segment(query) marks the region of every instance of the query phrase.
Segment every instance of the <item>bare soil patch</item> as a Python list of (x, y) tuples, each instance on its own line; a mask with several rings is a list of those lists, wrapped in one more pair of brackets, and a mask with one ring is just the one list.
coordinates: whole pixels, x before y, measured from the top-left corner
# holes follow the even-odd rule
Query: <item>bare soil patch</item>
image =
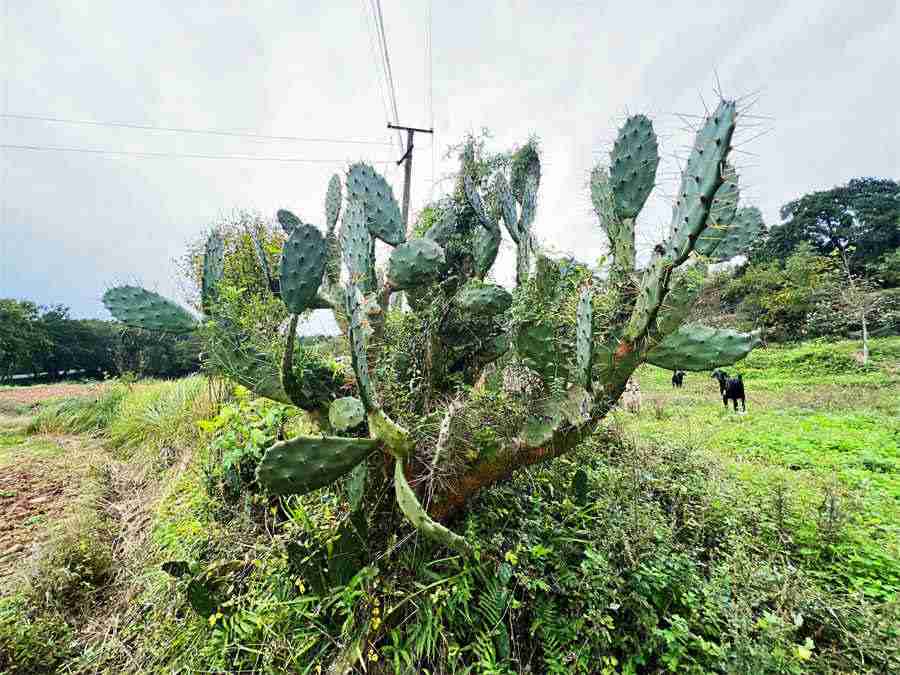
[(21, 565), (22, 561), (29, 556), (34, 545), (43, 541), (52, 527), (68, 515), (77, 501), (84, 496), (82, 489), (97, 449), (91, 442), (72, 437), (64, 437), (11, 435), (6, 438), (14, 444), (5, 447), (3, 465), (0, 469), (0, 560), (0, 587)]
[(69, 384), (61, 383), (59, 384), (35, 385), (0, 389), (0, 402), (7, 402), (19, 405), (31, 405), (49, 398), (77, 396), (82, 396), (96, 393), (105, 385), (101, 383), (85, 384)]

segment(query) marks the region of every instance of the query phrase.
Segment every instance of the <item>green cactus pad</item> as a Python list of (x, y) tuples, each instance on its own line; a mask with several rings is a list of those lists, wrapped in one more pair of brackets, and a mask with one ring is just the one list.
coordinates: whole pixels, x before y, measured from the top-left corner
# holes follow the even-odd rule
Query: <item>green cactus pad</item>
[(399, 507), (414, 528), (431, 540), (451, 548), (462, 554), (467, 555), (471, 553), (471, 547), (465, 539), (434, 520), (425, 511), (409, 484), (404, 473), (403, 461), (398, 460), (395, 464), (394, 482), (396, 499)]
[(731, 365), (746, 357), (750, 351), (761, 343), (759, 332), (743, 333), (727, 329), (716, 329), (697, 324), (685, 324), (648, 352), (645, 360), (654, 365), (671, 370), (700, 371), (712, 370), (718, 367)]
[(290, 211), (281, 209), (277, 211), (276, 217), (284, 232), (290, 235), (294, 228), (302, 224), (302, 221)]
[(495, 191), (502, 216), (510, 235), (514, 242), (518, 242), (519, 238), (516, 203), (514, 197), (506, 179), (502, 173), (498, 173), (494, 178)]
[(477, 228), (473, 235), (473, 255), (479, 279), (482, 279), (489, 273), (495, 262), (501, 242), (502, 237), (499, 229), (494, 230), (490, 230), (483, 228)]
[(486, 209), (481, 196), (478, 186), (473, 179), (469, 175), (465, 175), (463, 180), (465, 193), (468, 201), (470, 205), (475, 212), (482, 226), (490, 231), (499, 231), (499, 226), (497, 222)]
[(651, 122), (645, 115), (636, 115), (629, 118), (619, 132), (610, 156), (610, 165), (609, 182), (616, 208), (616, 213), (620, 219), (632, 219), (637, 217), (644, 205), (654, 185), (659, 158), (657, 139)]
[(443, 212), (438, 220), (424, 233), (424, 238), (428, 239), (444, 247), (445, 247), (452, 237), (457, 234), (458, 229), (457, 218), (455, 213), (452, 209), (448, 209)]
[(524, 190), (521, 205), (521, 210), (518, 227), (520, 241), (516, 243), (522, 244), (521, 240), (528, 235), (536, 213), (538, 184), (538, 179), (534, 176), (529, 174), (526, 178)]
[(327, 232), (331, 232), (335, 229), (338, 219), (341, 207), (342, 192), (340, 177), (336, 174), (331, 177), (328, 185), (325, 202), (326, 224)]
[(446, 263), (444, 251), (441, 246), (429, 239), (423, 238), (417, 238), (395, 247), (389, 258), (387, 270), (387, 279), (393, 289), (404, 290), (426, 284), (436, 279)]
[(204, 313), (210, 315), (217, 292), (217, 287), (223, 275), (224, 267), (224, 241), (219, 231), (212, 231), (206, 240), (201, 283), (201, 302)]
[(138, 287), (128, 285), (111, 288), (105, 292), (103, 298), (104, 305), (117, 320), (129, 326), (155, 331), (161, 331), (173, 333), (187, 333), (197, 328), (199, 322), (186, 310), (157, 293)]
[(391, 245), (396, 246), (404, 242), (406, 237), (402, 217), (391, 187), (384, 178), (365, 162), (352, 165), (347, 175), (346, 185), (349, 198), (358, 200), (363, 204), (368, 230), (374, 236)]
[(696, 135), (695, 143), (684, 170), (672, 217), (671, 236), (668, 245), (669, 263), (677, 265), (686, 259), (692, 249), (694, 243), (708, 223), (708, 216), (713, 198), (723, 181), (721, 168), (726, 161), (735, 127), (736, 107), (734, 101), (721, 101), (717, 108), (706, 120)]
[(585, 286), (580, 293), (576, 313), (576, 374), (579, 384), (587, 389), (591, 387), (591, 358), (593, 337), (592, 332), (592, 318), (593, 314), (591, 289)]
[(599, 164), (591, 171), (590, 186), (590, 192), (592, 205), (602, 228), (611, 238), (613, 232), (617, 231), (619, 220), (616, 211), (615, 203), (610, 186), (608, 171), (604, 166)]
[(739, 197), (738, 176), (731, 164), (727, 164), (722, 174), (723, 182), (714, 195), (707, 222), (707, 226), (700, 235), (695, 245), (695, 251), (701, 255), (710, 256), (716, 251), (732, 225), (736, 214)]
[(562, 402), (558, 400), (548, 400), (541, 404), (539, 411), (536, 415), (525, 422), (519, 436), (521, 442), (527, 447), (533, 448), (541, 446), (550, 441), (564, 419)]
[(364, 208), (363, 203), (357, 200), (350, 200), (344, 210), (340, 235), (340, 243), (343, 260), (350, 274), (351, 283), (357, 283), (369, 277), (371, 237), (365, 223)]
[(455, 297), (454, 302), (464, 314), (479, 317), (492, 317), (503, 313), (512, 305), (512, 295), (500, 286), (492, 284), (470, 284), (459, 291)]
[(369, 322), (365, 313), (363, 296), (357, 284), (351, 284), (347, 289), (345, 297), (351, 350), (351, 361), (358, 384), (359, 394), (365, 408), (369, 413), (379, 408), (373, 382), (369, 372), (366, 348), (367, 336), (369, 329)]
[(657, 316), (657, 333), (664, 337), (676, 330), (688, 317), (704, 287), (707, 280), (707, 264), (700, 263), (695, 265), (681, 267), (673, 276), (670, 286), (670, 290)]
[(291, 313), (299, 314), (311, 307), (321, 284), (325, 267), (327, 251), (325, 241), (317, 228), (311, 225), (302, 224), (294, 228), (283, 248), (281, 259), (281, 271), (280, 290), (282, 299)]
[(516, 336), (516, 349), (524, 365), (546, 377), (565, 377), (566, 371), (562, 361), (559, 357), (559, 347), (555, 338), (553, 326), (543, 323), (528, 322), (521, 325)]
[(765, 227), (761, 212), (755, 207), (744, 207), (738, 210), (731, 225), (726, 232), (724, 238), (715, 251), (716, 259), (721, 260), (728, 260), (735, 256), (746, 254), (752, 244), (762, 233)]
[(354, 397), (343, 397), (332, 402), (329, 408), (329, 422), (335, 431), (346, 431), (355, 427), (362, 423), (365, 418), (365, 410), (361, 401)]
[(304, 494), (331, 483), (354, 468), (378, 447), (378, 442), (372, 439), (329, 437), (298, 437), (276, 443), (267, 449), (257, 468), (257, 479), (261, 486), (272, 494), (286, 495), (291, 494)]
[(510, 174), (511, 174), (510, 187), (515, 198), (520, 204), (524, 203), (527, 186), (528, 178), (533, 178), (535, 182), (535, 191), (539, 185), (541, 176), (541, 169), (540, 158), (536, 146), (532, 141), (513, 153)]

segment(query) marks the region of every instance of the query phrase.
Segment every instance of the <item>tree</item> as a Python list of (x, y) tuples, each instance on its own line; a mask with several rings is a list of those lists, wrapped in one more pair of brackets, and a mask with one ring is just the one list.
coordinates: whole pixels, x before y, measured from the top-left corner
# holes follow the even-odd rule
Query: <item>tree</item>
[(867, 365), (869, 354), (869, 318), (872, 314), (883, 302), (877, 292), (878, 286), (870, 279), (852, 272), (849, 258), (853, 254), (852, 246), (834, 255), (839, 258), (844, 282), (841, 294), (843, 302), (859, 317), (861, 328), (862, 352), (862, 365)]
[(736, 307), (739, 316), (755, 327), (765, 328), (768, 337), (778, 340), (803, 338), (807, 317), (816, 307), (822, 297), (837, 295), (839, 284), (838, 266), (833, 258), (816, 255), (812, 247), (806, 242), (802, 242), (784, 262), (776, 261), (752, 262), (745, 267), (738, 276), (728, 283), (723, 293), (723, 302)]
[(845, 185), (825, 191), (814, 192), (787, 203), (781, 209), (782, 224), (773, 226), (765, 239), (753, 252), (752, 259), (758, 261), (786, 259), (801, 243), (806, 242), (822, 255), (847, 254), (849, 264), (854, 273), (862, 273), (865, 268), (876, 264), (882, 256), (900, 247), (900, 184), (893, 180), (873, 178), (855, 178)]
[[(392, 523), (393, 504), (383, 498), (385, 489), (393, 489), (396, 507), (424, 536), (465, 553), (470, 544), (440, 522), (470, 503), (482, 488), (509, 478), (513, 471), (570, 452), (599, 431), (600, 422), (615, 406), (636, 368), (643, 363), (695, 371), (736, 363), (758, 344), (758, 336), (684, 322), (708, 280), (708, 263), (738, 256), (762, 227), (757, 210), (738, 207), (737, 177), (727, 160), (737, 116), (735, 102), (723, 101), (701, 125), (680, 188), (669, 239), (657, 246), (645, 268), (635, 266), (635, 222), (654, 186), (659, 156), (651, 121), (642, 115), (629, 118), (620, 132), (607, 167), (597, 165), (591, 175), (591, 198), (611, 250), (611, 271), (606, 279), (584, 264), (554, 259), (541, 249), (532, 232), (541, 173), (538, 149), (530, 142), (497, 164), (485, 162), (473, 143), (464, 147), (455, 191), (428, 214), (430, 224), (409, 241), (390, 184), (368, 164), (351, 165), (345, 180), (333, 176), (325, 197), (326, 233), (283, 210), (277, 216), (288, 237), (281, 251), (277, 284), (243, 284), (240, 262), (231, 263), (226, 239), (215, 231), (208, 237), (202, 262), (201, 303), (206, 319), (202, 324), (182, 308), (152, 292), (131, 285), (108, 290), (103, 301), (114, 315), (132, 325), (178, 333), (205, 332), (207, 358), (221, 373), (261, 395), (297, 405), (317, 420), (323, 434), (295, 437), (269, 447), (255, 472), (258, 483), (271, 495), (304, 493), (329, 484), (352, 472), (346, 487), (351, 510), (372, 523), (367, 544)], [(331, 308), (345, 335), (351, 362), (340, 362), (295, 339), (300, 316), (316, 308)], [(491, 280), (503, 234), (501, 222), (516, 248), (516, 287), (512, 293)], [(267, 353), (267, 341), (253, 338), (254, 322), (246, 317), (259, 317), (267, 331), (279, 317), (289, 316), (287, 331), (278, 335), (280, 351)], [(266, 241), (256, 241), (256, 279), (272, 279)], [(389, 310), (392, 293), (406, 291), (410, 311)], [(376, 268), (376, 238), (391, 248), (385, 269)]]
[(7, 379), (16, 373), (35, 372), (35, 361), (40, 353), (49, 346), (49, 339), (39, 326), (39, 308), (34, 302), (9, 299), (0, 299), (0, 380)]

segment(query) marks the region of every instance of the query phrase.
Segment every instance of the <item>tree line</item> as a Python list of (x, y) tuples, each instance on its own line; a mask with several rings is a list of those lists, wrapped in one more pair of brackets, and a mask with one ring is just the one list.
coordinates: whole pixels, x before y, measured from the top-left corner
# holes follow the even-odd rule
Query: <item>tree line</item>
[(88, 377), (118, 376), (129, 373), (139, 377), (176, 377), (198, 370), (200, 363), (200, 346), (198, 340), (126, 328), (117, 322), (91, 319), (76, 319), (71, 317), (69, 308), (62, 305), (42, 306), (28, 300), (0, 299), (0, 382), (12, 380), (17, 375), (49, 380), (61, 379), (71, 372)]
[(829, 190), (812, 192), (785, 204), (781, 210), (782, 223), (771, 226), (751, 250), (746, 263), (736, 275), (721, 275), (709, 286), (696, 313), (708, 322), (735, 325), (745, 329), (761, 327), (769, 340), (794, 340), (821, 337), (862, 337), (866, 334), (887, 335), (900, 333), (900, 184), (895, 180), (875, 178), (857, 178)]

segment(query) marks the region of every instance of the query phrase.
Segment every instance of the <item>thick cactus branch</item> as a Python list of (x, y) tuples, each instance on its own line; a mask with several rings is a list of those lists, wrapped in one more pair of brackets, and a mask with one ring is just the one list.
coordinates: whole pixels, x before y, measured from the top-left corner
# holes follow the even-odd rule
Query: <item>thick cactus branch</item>
[(644, 337), (653, 325), (667, 292), (673, 270), (684, 262), (693, 250), (696, 242), (706, 227), (713, 198), (723, 182), (723, 171), (735, 126), (736, 111), (734, 102), (722, 101), (698, 132), (694, 146), (683, 174), (678, 198), (674, 207), (671, 237), (665, 246), (658, 246), (648, 267), (642, 275), (638, 298), (621, 340), (619, 354), (623, 355), (634, 350), (636, 342)]

